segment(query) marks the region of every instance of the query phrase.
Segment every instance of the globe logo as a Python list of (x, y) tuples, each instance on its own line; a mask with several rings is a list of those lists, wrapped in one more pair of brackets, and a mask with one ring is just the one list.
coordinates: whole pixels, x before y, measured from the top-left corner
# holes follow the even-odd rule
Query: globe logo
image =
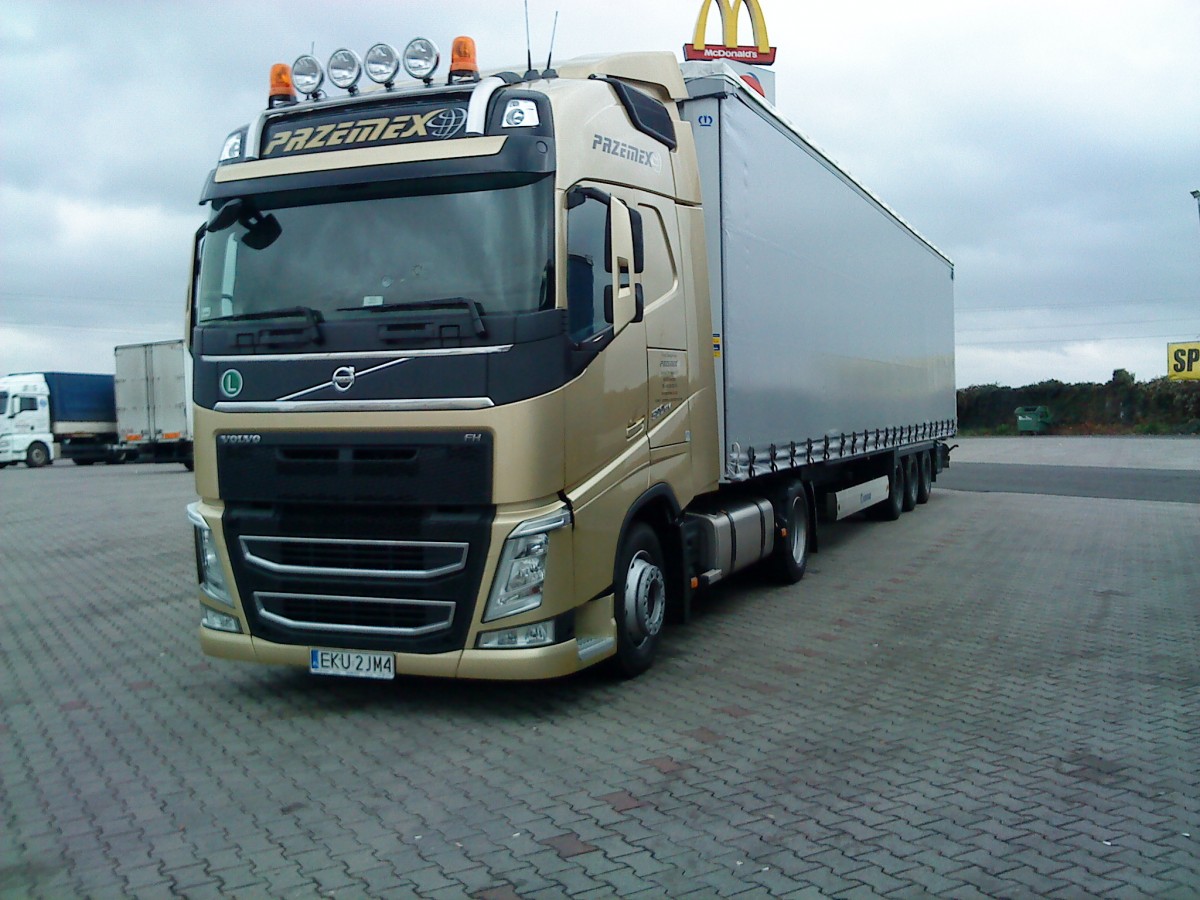
[(447, 108), (436, 114), (429, 122), (426, 127), (429, 134), (435, 138), (444, 139), (452, 137), (462, 130), (465, 124), (467, 116), (466, 110), (461, 108)]

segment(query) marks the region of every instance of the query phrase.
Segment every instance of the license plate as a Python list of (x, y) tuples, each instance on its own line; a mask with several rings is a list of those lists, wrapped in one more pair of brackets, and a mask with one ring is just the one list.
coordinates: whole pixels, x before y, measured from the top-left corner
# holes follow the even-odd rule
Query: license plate
[(341, 650), (311, 648), (310, 653), (310, 673), (321, 675), (390, 680), (395, 678), (395, 661), (392, 653), (377, 653)]

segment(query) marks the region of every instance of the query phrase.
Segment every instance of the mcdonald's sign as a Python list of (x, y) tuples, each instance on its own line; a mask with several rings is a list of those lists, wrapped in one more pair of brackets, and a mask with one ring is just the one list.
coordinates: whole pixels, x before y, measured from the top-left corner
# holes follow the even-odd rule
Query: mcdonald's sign
[[(688, 60), (730, 60), (750, 64), (771, 65), (775, 60), (776, 48), (770, 46), (765, 20), (758, 0), (703, 0), (697, 20), (693, 42), (684, 46), (684, 57)], [(714, 4), (720, 9), (723, 45), (705, 45), (709, 11)], [(748, 46), (738, 45), (738, 24), (740, 9), (744, 3), (752, 25), (754, 44)]]

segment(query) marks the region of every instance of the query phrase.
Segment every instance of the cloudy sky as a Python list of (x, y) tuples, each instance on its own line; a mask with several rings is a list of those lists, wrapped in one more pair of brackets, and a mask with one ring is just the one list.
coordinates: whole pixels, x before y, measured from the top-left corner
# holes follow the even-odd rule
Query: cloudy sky
[[(836, 3), (761, 0), (775, 47), (778, 107), (807, 135), (956, 261), (957, 382), (1106, 381), (1119, 366), (1144, 379), (1165, 375), (1167, 341), (1200, 340), (1200, 209), (1190, 193), (1200, 188), (1200, 4), (1193, 0), (970, 0), (840, 0)], [(343, 44), (361, 52), (380, 39), (401, 47), (416, 34), (432, 38), (446, 54), (456, 33), (475, 36), (484, 68), (524, 61), (524, 31), (521, 0), (354, 1), (64, 2), (0, 2), (0, 72), (6, 92), (0, 111), (0, 372), (42, 370), (112, 371), (114, 345), (180, 336), (192, 235), (203, 216), (195, 200), (226, 135), (265, 105), (268, 67), (314, 48), (321, 60)], [(621, 50), (680, 49), (693, 30), (699, 0), (529, 0), (534, 46), (544, 61), (554, 9), (561, 9), (555, 58)]]

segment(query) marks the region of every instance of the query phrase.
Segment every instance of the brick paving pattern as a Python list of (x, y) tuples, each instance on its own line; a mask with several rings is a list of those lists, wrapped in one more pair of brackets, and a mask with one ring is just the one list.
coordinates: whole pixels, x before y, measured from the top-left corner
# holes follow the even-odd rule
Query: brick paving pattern
[(729, 582), (701, 604), (695, 622), (670, 634), (656, 670), (627, 684), (592, 674), (547, 684), (496, 685), (411, 679), (364, 683), (204, 659), (197, 649), (191, 534), (182, 509), (192, 494), (191, 477), (175, 466), (67, 467), (0, 473), (0, 896), (394, 896), (503, 898), (785, 896), (1193, 897), (1200, 894), (1200, 512), (1197, 505), (936, 490), (930, 503), (892, 523), (852, 521), (828, 528), (804, 582), (784, 589), (751, 576)]

